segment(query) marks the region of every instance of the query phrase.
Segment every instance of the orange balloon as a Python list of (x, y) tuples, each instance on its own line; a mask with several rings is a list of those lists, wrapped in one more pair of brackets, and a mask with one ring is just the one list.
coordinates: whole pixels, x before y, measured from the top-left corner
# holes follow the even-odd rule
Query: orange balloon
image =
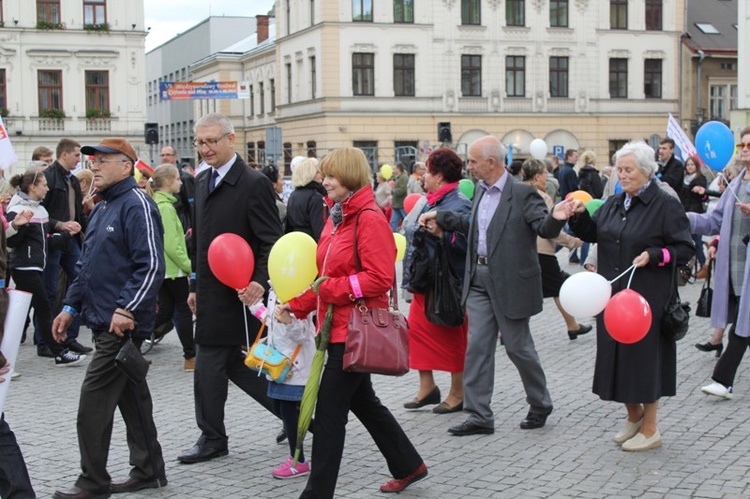
[(578, 190), (567, 194), (565, 199), (573, 198), (572, 199), (580, 200), (584, 205), (594, 198), (587, 192), (582, 190)]

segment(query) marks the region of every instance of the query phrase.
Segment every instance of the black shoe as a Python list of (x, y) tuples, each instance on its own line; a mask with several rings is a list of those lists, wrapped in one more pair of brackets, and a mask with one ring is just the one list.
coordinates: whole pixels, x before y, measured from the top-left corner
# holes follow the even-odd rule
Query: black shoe
[(494, 427), (485, 427), (477, 425), (468, 421), (466, 421), (460, 425), (449, 428), (448, 432), (456, 436), (464, 436), (478, 434), (494, 434)]
[(282, 428), (280, 432), (277, 434), (276, 438), (276, 442), (277, 444), (281, 444), (283, 442), (287, 439), (287, 435), (285, 429)]
[(723, 349), (723, 343), (714, 344), (707, 342), (703, 344), (695, 344), (695, 347), (700, 350), (705, 352), (716, 351), (716, 357), (720, 357), (722, 353)]
[(109, 498), (111, 494), (109, 489), (98, 492), (87, 491), (76, 486), (74, 486), (70, 489), (66, 490), (58, 490), (52, 495), (53, 499), (105, 499)]
[(190, 464), (207, 461), (219, 457), (225, 456), (229, 453), (227, 448), (216, 448), (198, 444), (195, 445), (195, 446), (177, 457), (178, 461), (184, 464)]
[(529, 412), (527, 416), (520, 424), (520, 428), (525, 430), (541, 428), (545, 426), (547, 417), (550, 413), (544, 414)]
[(427, 396), (420, 400), (416, 398), (413, 400), (404, 404), (404, 408), (409, 409), (415, 409), (420, 408), (426, 405), (435, 404), (439, 404), (441, 401), (441, 397), (439, 388), (436, 385), (431, 392)]
[(65, 345), (68, 349), (77, 353), (85, 354), (93, 351), (93, 349), (85, 346), (81, 344), (74, 338), (70, 338), (64, 342)]
[(433, 408), (432, 412), (436, 414), (446, 414), (450, 413), (459, 412), (463, 410), (463, 402), (459, 402), (457, 405), (452, 407), (445, 403), (446, 402), (441, 402), (440, 404)]
[(164, 487), (167, 485), (167, 481), (166, 477), (156, 478), (139, 479), (131, 477), (126, 480), (121, 482), (111, 482), (110, 489), (113, 494), (122, 493), (133, 492), (146, 489), (154, 489)]
[(580, 335), (582, 335), (588, 333), (592, 330), (592, 326), (590, 325), (580, 325), (579, 329), (571, 331), (572, 330), (568, 330), (568, 335), (570, 340), (575, 340)]
[(49, 348), (45, 345), (43, 346), (37, 346), (37, 355), (41, 357), (52, 358), (56, 357), (55, 356)]

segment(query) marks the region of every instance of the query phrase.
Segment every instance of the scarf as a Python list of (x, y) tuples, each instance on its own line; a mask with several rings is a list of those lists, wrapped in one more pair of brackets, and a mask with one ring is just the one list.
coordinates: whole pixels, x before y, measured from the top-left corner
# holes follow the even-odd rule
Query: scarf
[(334, 227), (339, 225), (343, 219), (343, 210), (340, 202), (336, 202), (330, 209), (330, 216)]
[(454, 182), (452, 183), (446, 184), (441, 187), (436, 191), (427, 193), (427, 202), (430, 207), (434, 206), (438, 202), (446, 195), (458, 187), (458, 182)]
[(684, 178), (683, 183), (685, 187), (689, 186), (692, 181), (697, 177), (697, 173), (691, 173), (693, 174), (685, 175)]

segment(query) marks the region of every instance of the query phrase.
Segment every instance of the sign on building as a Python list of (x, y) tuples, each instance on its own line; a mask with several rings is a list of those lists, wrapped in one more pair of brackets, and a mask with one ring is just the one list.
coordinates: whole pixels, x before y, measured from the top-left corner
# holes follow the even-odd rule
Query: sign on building
[(245, 81), (227, 81), (223, 82), (159, 82), (160, 101), (179, 100), (212, 99), (249, 99), (249, 84)]

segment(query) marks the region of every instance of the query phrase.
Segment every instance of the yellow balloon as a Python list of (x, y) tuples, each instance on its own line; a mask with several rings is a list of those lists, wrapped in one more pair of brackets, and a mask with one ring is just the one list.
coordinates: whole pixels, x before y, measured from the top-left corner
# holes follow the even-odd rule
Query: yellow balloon
[(316, 261), (317, 245), (313, 238), (304, 232), (291, 232), (279, 238), (270, 251), (268, 263), (269, 276), (274, 289), (280, 301), (284, 303), (298, 295), (312, 284), (318, 273)]
[(403, 260), (406, 250), (407, 243), (406, 239), (401, 233), (396, 232), (393, 233), (396, 246), (397, 249), (396, 262)]
[(594, 198), (587, 192), (583, 190), (578, 190), (568, 194), (565, 199), (572, 198), (581, 201), (584, 205)]
[(387, 164), (386, 164), (381, 167), (380, 172), (384, 179), (388, 180), (392, 177), (393, 173), (393, 169), (391, 165)]

